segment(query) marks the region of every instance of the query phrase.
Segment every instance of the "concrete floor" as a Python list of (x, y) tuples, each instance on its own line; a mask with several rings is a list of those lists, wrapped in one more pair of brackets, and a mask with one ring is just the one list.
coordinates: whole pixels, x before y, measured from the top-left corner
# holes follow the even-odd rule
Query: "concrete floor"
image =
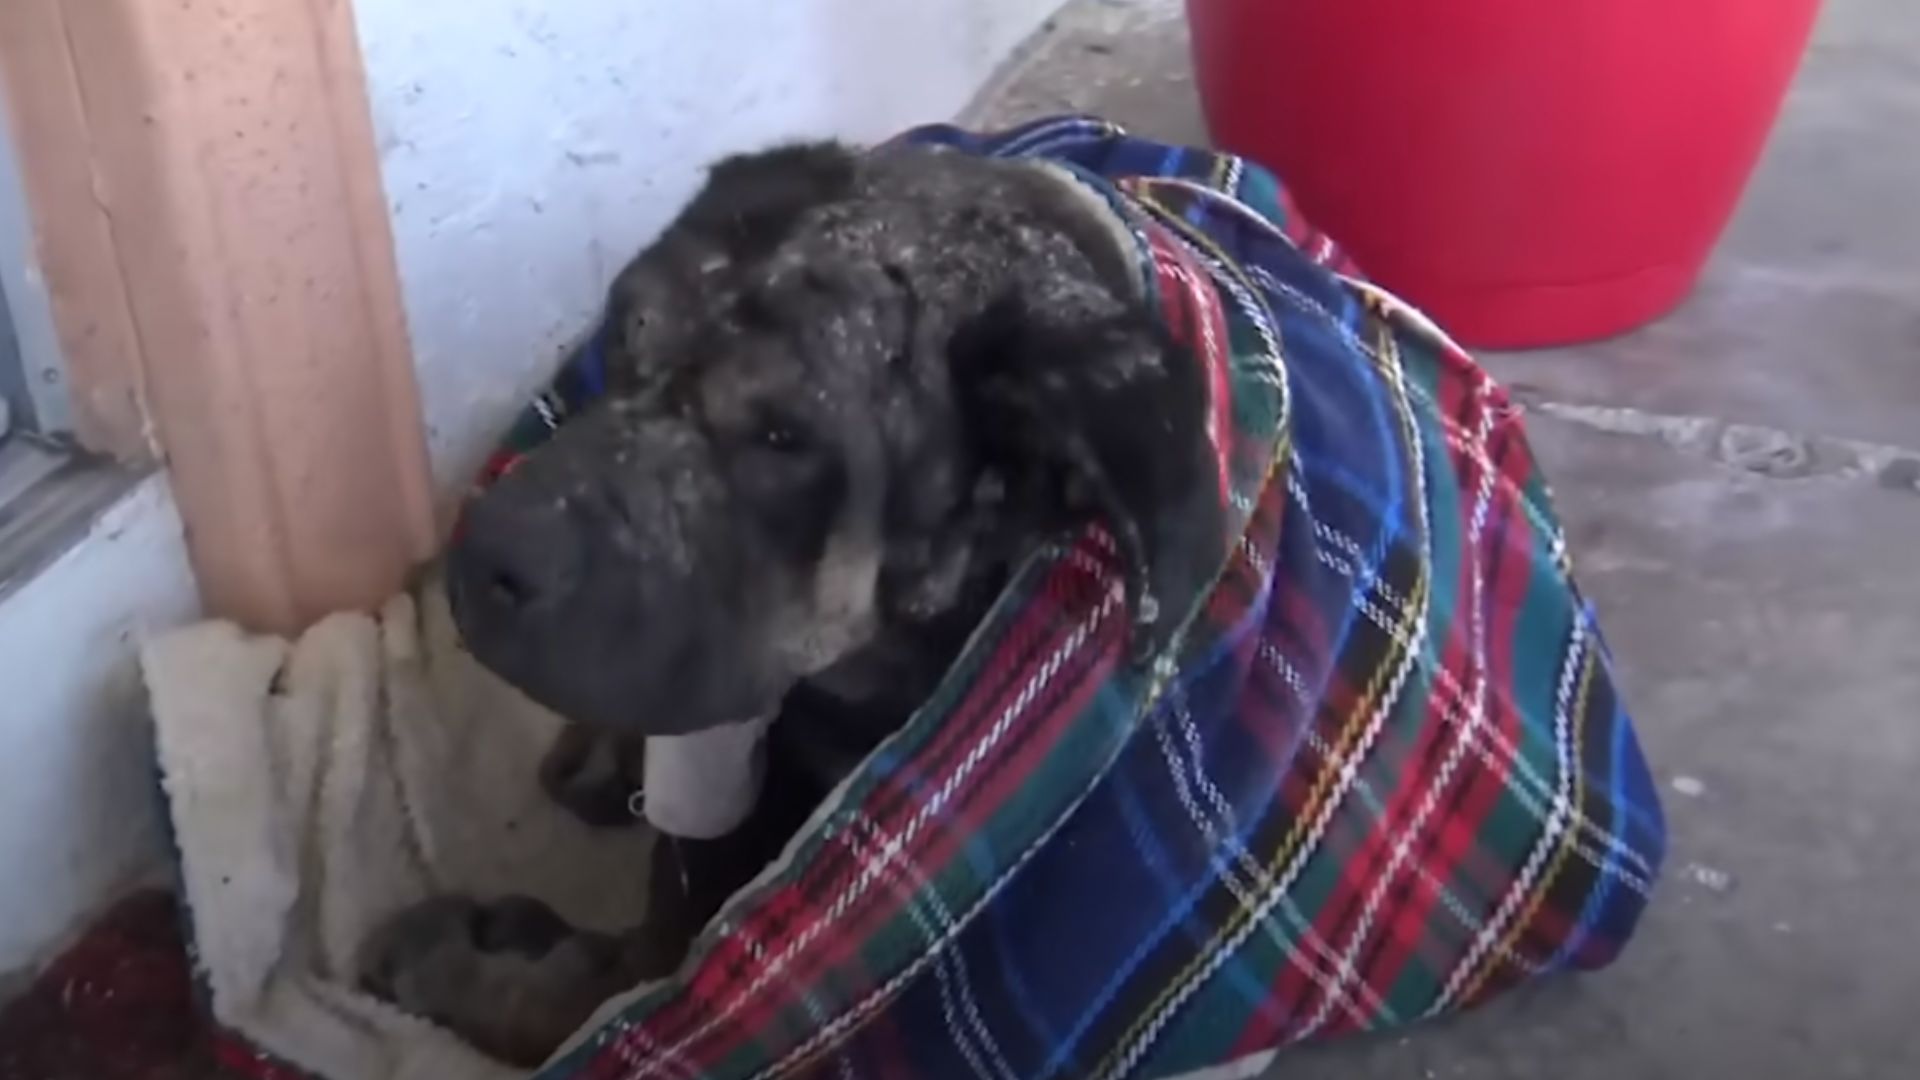
[[(1281, 1057), (1274, 1076), (1418, 1078), (1911, 1077), (1920, 1072), (1920, 666), (1920, 6), (1912, 0), (1832, 0), (1763, 166), (1696, 297), (1666, 321), (1625, 338), (1587, 347), (1483, 358), (1534, 407), (1529, 429), (1558, 494), (1583, 585), (1601, 608), (1627, 695), (1664, 784), (1673, 835), (1670, 869), (1640, 940), (1616, 969), (1515, 996), (1468, 1016), (1402, 1034), (1301, 1049)], [(1076, 0), (983, 97), (970, 120), (993, 123), (1061, 109), (1087, 109), (1169, 142), (1204, 142), (1177, 5), (1169, 0)]]

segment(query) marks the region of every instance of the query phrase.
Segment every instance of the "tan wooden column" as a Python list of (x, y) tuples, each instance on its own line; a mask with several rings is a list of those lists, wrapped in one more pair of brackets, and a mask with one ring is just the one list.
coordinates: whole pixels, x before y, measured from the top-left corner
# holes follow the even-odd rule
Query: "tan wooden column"
[[(423, 433), (358, 45), (348, 0), (0, 0), (0, 59), (49, 291), (72, 375), (80, 431), (96, 445), (124, 454), (157, 446), (187, 527), (189, 551), (209, 610), (259, 628), (294, 631), (332, 608), (371, 606), (393, 590), (436, 541)], [(130, 432), (129, 415), (148, 427)]]

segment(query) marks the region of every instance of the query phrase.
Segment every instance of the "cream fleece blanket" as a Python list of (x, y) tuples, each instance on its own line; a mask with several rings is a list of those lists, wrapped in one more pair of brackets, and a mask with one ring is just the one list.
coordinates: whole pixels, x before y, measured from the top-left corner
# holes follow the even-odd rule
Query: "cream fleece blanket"
[(649, 835), (644, 829), (591, 831), (550, 801), (538, 785), (536, 767), (561, 724), (481, 668), (460, 648), (437, 582), (393, 600), (377, 615), (333, 615), (295, 641), (247, 635), (231, 624), (212, 621), (168, 633), (143, 647), (142, 662), (156, 722), (159, 758), (178, 845), (196, 947), (217, 1019), (275, 1055), (321, 1076), (357, 1080), (502, 1080), (522, 1074), (478, 1054), (452, 1036), (354, 990), (357, 951), (370, 930), (394, 911), (437, 892), (535, 894), (577, 925), (612, 930), (631, 925), (643, 908)]

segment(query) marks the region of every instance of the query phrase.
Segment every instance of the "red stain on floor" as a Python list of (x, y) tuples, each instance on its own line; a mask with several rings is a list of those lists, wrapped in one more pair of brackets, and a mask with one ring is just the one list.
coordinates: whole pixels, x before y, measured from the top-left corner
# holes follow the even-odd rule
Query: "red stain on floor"
[(0, 1080), (200, 1080), (233, 1074), (216, 1069), (211, 1031), (197, 1007), (175, 899), (158, 891), (131, 896), (110, 911), (37, 979), (23, 995), (0, 1006)]

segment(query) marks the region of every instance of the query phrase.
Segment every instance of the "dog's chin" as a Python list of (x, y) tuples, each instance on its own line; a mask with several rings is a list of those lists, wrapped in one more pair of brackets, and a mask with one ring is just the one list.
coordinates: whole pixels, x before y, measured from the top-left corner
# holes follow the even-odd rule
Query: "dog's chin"
[(555, 658), (529, 655), (535, 651), (481, 638), (468, 638), (465, 645), (480, 665), (538, 705), (565, 719), (611, 735), (634, 737), (686, 735), (764, 717), (776, 712), (788, 686), (773, 681), (730, 677), (718, 672), (710, 678), (687, 678), (683, 671), (665, 685), (605, 666), (550, 662)]
[(719, 694), (692, 693), (680, 678), (672, 681), (683, 685), (660, 686), (653, 680), (632, 678), (628, 672), (554, 669), (524, 663), (524, 653), (497, 664), (477, 649), (475, 659), (532, 701), (560, 717), (604, 733), (623, 737), (682, 736), (767, 716), (777, 710), (785, 689), (757, 688), (754, 680), (737, 680), (729, 687), (724, 676), (701, 682), (719, 683)]
[(778, 711), (780, 697), (754, 697), (755, 704), (745, 705), (730, 701), (723, 706), (689, 706), (684, 702), (648, 704), (649, 699), (637, 692), (631, 697), (572, 696), (545, 700), (537, 693), (527, 693), (530, 698), (563, 718), (602, 732), (627, 737), (682, 736), (744, 723), (771, 715)]

